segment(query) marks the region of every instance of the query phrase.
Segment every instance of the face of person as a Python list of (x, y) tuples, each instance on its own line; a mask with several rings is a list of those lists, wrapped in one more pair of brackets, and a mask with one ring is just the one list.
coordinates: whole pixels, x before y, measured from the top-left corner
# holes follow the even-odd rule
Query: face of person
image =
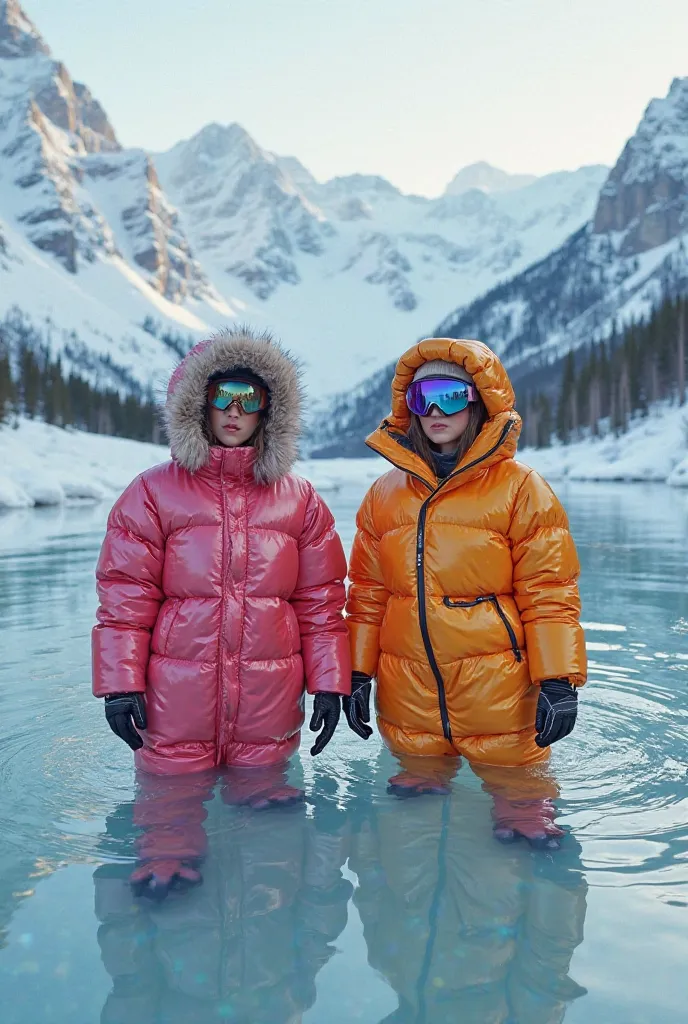
[(231, 448), (242, 446), (251, 438), (259, 424), (261, 413), (257, 412), (249, 414), (243, 412), (239, 405), (235, 402), (223, 411), (211, 405), (209, 407), (209, 420), (212, 433), (220, 445)]
[(419, 417), (422, 428), (427, 437), (438, 447), (441, 452), (449, 452), (455, 450), (460, 439), (468, 427), (470, 416), (470, 408), (468, 407), (452, 415), (444, 415), (436, 405), (432, 406), (428, 415)]

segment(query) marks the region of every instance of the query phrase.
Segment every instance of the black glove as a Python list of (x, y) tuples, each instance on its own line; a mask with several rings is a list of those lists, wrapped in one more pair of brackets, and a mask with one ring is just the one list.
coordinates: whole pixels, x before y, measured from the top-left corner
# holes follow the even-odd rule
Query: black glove
[(363, 673), (354, 671), (352, 675), (352, 692), (350, 697), (344, 696), (343, 701), (343, 707), (350, 729), (366, 741), (371, 736), (373, 731), (368, 724), (370, 720), (370, 708), (371, 678)]
[(127, 743), (132, 750), (137, 750), (143, 746), (143, 741), (134, 728), (134, 724), (139, 729), (147, 729), (147, 722), (145, 704), (143, 694), (139, 693), (130, 693), (128, 694), (113, 694), (105, 697), (105, 714), (111, 729), (116, 735)]
[(577, 693), (575, 687), (564, 679), (548, 679), (541, 683), (537, 707), (535, 724), (537, 745), (544, 748), (565, 737), (571, 733), (575, 725), (577, 714)]
[(313, 757), (319, 755), (331, 739), (336, 729), (341, 714), (341, 698), (339, 694), (323, 692), (314, 694), (314, 709), (310, 724), (310, 730), (314, 732), (321, 730), (310, 752)]

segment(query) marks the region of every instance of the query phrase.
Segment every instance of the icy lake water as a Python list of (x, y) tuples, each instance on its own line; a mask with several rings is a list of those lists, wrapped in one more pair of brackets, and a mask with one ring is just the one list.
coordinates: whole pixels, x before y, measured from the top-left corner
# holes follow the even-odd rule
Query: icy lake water
[[(462, 767), (450, 796), (397, 801), (385, 791), (394, 763), (375, 738), (365, 745), (343, 729), (321, 758), (312, 761), (305, 747), (290, 773), (308, 792), (305, 808), (255, 812), (232, 803), (232, 780), (220, 780), (202, 815), (202, 795), (195, 801), (194, 829), (208, 835), (203, 886), (155, 905), (132, 898), (128, 884), (140, 815), (134, 805), (135, 781), (128, 749), (107, 730), (100, 703), (89, 697), (89, 634), (94, 612), (93, 570), (108, 509), (102, 506), (10, 512), (0, 516), (0, 1013), (3, 1024), (275, 1024), (360, 1022), (410, 1024), (664, 1024), (686, 1020), (688, 943), (688, 504), (686, 494), (659, 486), (570, 485), (558, 489), (569, 511), (583, 566), (582, 588), (591, 668), (577, 730), (554, 751), (553, 767), (561, 788), (559, 820), (569, 830), (559, 854), (538, 853), (523, 845), (502, 848), (491, 836), (490, 799), (468, 767)], [(347, 547), (362, 488), (349, 484), (329, 497)]]

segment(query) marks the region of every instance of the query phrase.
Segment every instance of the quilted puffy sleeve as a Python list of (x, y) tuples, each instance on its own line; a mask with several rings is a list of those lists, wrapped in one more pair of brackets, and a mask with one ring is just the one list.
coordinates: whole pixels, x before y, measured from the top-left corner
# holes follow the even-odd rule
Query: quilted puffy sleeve
[(509, 533), (512, 548), (514, 596), (524, 627), (531, 680), (537, 684), (548, 678), (565, 678), (575, 685), (582, 685), (586, 680), (587, 664), (584, 636), (580, 623), (580, 601), (577, 583), (580, 570), (578, 557), (565, 512), (552, 490), (538, 474), (532, 470), (522, 483), (518, 493)]
[(143, 477), (139, 477), (123, 492), (111, 511), (96, 571), (98, 599), (97, 623), (92, 634), (92, 677), (93, 693), (99, 697), (114, 693), (145, 692), (151, 635), (163, 598), (161, 584), (165, 541), (156, 506)]
[(366, 495), (356, 518), (357, 531), (352, 548), (349, 571), (350, 584), (346, 608), (353, 669), (372, 677), (376, 675), (380, 651), (380, 629), (390, 595), (383, 582), (379, 548), (380, 538), (376, 530), (374, 520), (374, 500), (375, 484)]
[(307, 689), (309, 693), (328, 692), (349, 695), (351, 690), (351, 667), (346, 628), (343, 617), (345, 594), (346, 561), (341, 541), (335, 529), (334, 518), (325, 503), (312, 489), (309, 497), (299, 542), (299, 570), (296, 588), (290, 599), (299, 624)]

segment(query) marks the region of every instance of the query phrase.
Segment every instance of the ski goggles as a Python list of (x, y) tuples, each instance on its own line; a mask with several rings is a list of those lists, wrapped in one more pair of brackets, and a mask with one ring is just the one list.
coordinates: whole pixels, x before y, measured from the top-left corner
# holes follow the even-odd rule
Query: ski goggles
[(268, 408), (268, 391), (259, 385), (231, 379), (214, 381), (208, 388), (208, 402), (210, 406), (223, 411), (236, 403), (245, 414), (252, 414)]
[(439, 378), (427, 378), (411, 383), (406, 392), (406, 400), (409, 410), (416, 415), (423, 417), (428, 415), (433, 405), (437, 406), (441, 413), (448, 416), (458, 413), (467, 408), (468, 404), (478, 400), (478, 391), (475, 386), (454, 378)]

